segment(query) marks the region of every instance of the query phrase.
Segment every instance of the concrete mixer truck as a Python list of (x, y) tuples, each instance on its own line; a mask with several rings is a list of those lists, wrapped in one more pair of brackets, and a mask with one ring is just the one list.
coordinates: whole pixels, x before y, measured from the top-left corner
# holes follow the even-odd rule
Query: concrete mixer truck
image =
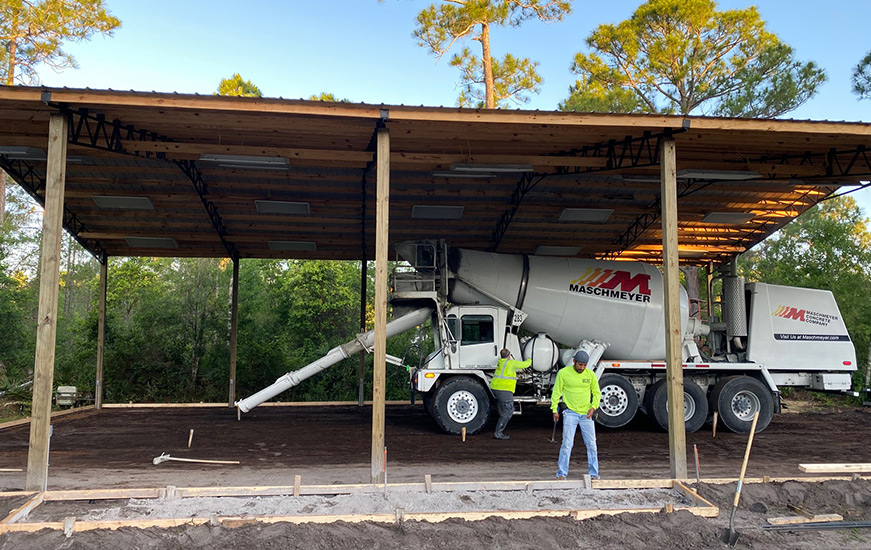
[[(642, 263), (527, 255), (507, 255), (454, 248), (439, 240), (397, 244), (396, 252), (411, 268), (393, 273), (390, 298), (395, 318), (387, 325), (387, 337), (431, 321), (434, 350), (411, 371), (412, 400), (418, 392), (428, 413), (443, 431), (477, 433), (489, 422), (493, 399), (488, 386), (502, 348), (508, 348), (514, 356), (532, 360), (532, 368), (519, 371), (515, 401), (516, 413), (533, 404), (548, 404), (558, 368), (569, 363), (576, 350), (585, 349), (599, 380), (602, 396), (596, 422), (612, 429), (629, 423), (640, 409), (664, 429), (668, 429), (662, 273), (653, 266)], [(779, 386), (794, 386), (833, 391), (849, 391), (856, 366), (855, 351), (834, 298), (828, 291), (756, 283), (744, 284), (732, 263), (722, 277), (721, 314), (705, 322), (690, 316), (686, 291), (680, 288), (685, 430), (697, 431), (715, 411), (728, 430), (748, 433), (755, 413), (759, 412), (757, 431), (764, 429), (781, 407)], [(281, 377), (273, 385), (236, 404), (244, 412), (355, 352), (371, 349), (373, 338), (371, 331), (333, 350), (307, 367)]]

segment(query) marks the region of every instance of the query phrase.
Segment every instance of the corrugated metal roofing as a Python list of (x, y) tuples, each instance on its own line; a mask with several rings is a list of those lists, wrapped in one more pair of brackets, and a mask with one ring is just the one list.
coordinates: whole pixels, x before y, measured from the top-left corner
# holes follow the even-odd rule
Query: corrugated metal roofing
[[(453, 246), (532, 254), (539, 245), (581, 246), (579, 255), (657, 261), (660, 253), (658, 138), (667, 133), (675, 135), (678, 171), (695, 172), (679, 180), (679, 238), (682, 260), (694, 263), (724, 260), (755, 244), (813, 205), (842, 188), (856, 186), (870, 177), (871, 124), (825, 121), (765, 120), (630, 114), (604, 114), (395, 106), (117, 91), (0, 87), (0, 147), (46, 148), (49, 114), (61, 110), (69, 115), (74, 131), (68, 149), (66, 204), (79, 240), (92, 250), (114, 256), (227, 256), (205, 204), (227, 229), (224, 238), (242, 256), (353, 259), (373, 256), (375, 216), (374, 131), (381, 124), (390, 131), (391, 149), (390, 243), (423, 238), (445, 238)], [(499, 173), (486, 178), (464, 179), (450, 167), (455, 164), (522, 164), (532, 166), (533, 173)], [(39, 199), (39, 185), (25, 182), (25, 170), (44, 179), (45, 159), (16, 160), (7, 153), (0, 162)], [(206, 162), (199, 159), (206, 154), (287, 158), (290, 168)], [(103, 209), (93, 201), (95, 195), (149, 197), (155, 210)], [(309, 215), (258, 214), (256, 200), (308, 202)], [(464, 206), (460, 220), (411, 218), (414, 205)], [(564, 208), (614, 209), (605, 222), (558, 221)], [(125, 237), (171, 237), (179, 243), (176, 249), (132, 248)], [(730, 225), (705, 223), (702, 219), (711, 212), (748, 213), (749, 221)], [(316, 250), (270, 250), (269, 241), (314, 241)], [(203, 198), (179, 163), (195, 167), (202, 178)], [(109, 148), (103, 135), (89, 140), (98, 127), (120, 136)], [(723, 179), (757, 172), (755, 180)]]

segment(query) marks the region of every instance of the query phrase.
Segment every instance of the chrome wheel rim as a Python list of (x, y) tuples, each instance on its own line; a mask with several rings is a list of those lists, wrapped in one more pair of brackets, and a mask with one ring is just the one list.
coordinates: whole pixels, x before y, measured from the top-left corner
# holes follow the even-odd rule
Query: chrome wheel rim
[(447, 402), (447, 410), (449, 418), (457, 423), (464, 424), (469, 422), (477, 416), (478, 412), (478, 401), (470, 391), (462, 390), (454, 393), (450, 396)]
[(615, 385), (609, 385), (601, 389), (600, 409), (605, 415), (617, 417), (626, 411), (628, 407), (628, 396), (622, 387)]
[(731, 411), (737, 418), (743, 421), (752, 421), (755, 414), (761, 410), (760, 400), (756, 394), (750, 391), (743, 390), (736, 393), (731, 400)]

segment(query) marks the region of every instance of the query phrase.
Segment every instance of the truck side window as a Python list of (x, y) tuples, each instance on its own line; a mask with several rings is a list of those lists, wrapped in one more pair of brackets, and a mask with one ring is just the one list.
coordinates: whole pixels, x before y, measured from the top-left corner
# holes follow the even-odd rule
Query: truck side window
[(466, 315), (462, 317), (462, 334), (461, 345), (488, 343), (494, 342), (494, 324), (493, 317), (488, 315)]
[(453, 340), (456, 340), (458, 334), (457, 327), (457, 321), (458, 321), (457, 317), (452, 315), (447, 318), (448, 329), (450, 333), (449, 338)]

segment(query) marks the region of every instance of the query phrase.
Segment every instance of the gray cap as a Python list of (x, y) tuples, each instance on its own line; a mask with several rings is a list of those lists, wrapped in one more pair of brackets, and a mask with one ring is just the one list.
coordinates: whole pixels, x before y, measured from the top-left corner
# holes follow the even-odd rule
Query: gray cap
[(589, 360), (589, 355), (583, 350), (578, 350), (575, 354), (573, 358), (573, 359), (579, 363), (587, 363)]

